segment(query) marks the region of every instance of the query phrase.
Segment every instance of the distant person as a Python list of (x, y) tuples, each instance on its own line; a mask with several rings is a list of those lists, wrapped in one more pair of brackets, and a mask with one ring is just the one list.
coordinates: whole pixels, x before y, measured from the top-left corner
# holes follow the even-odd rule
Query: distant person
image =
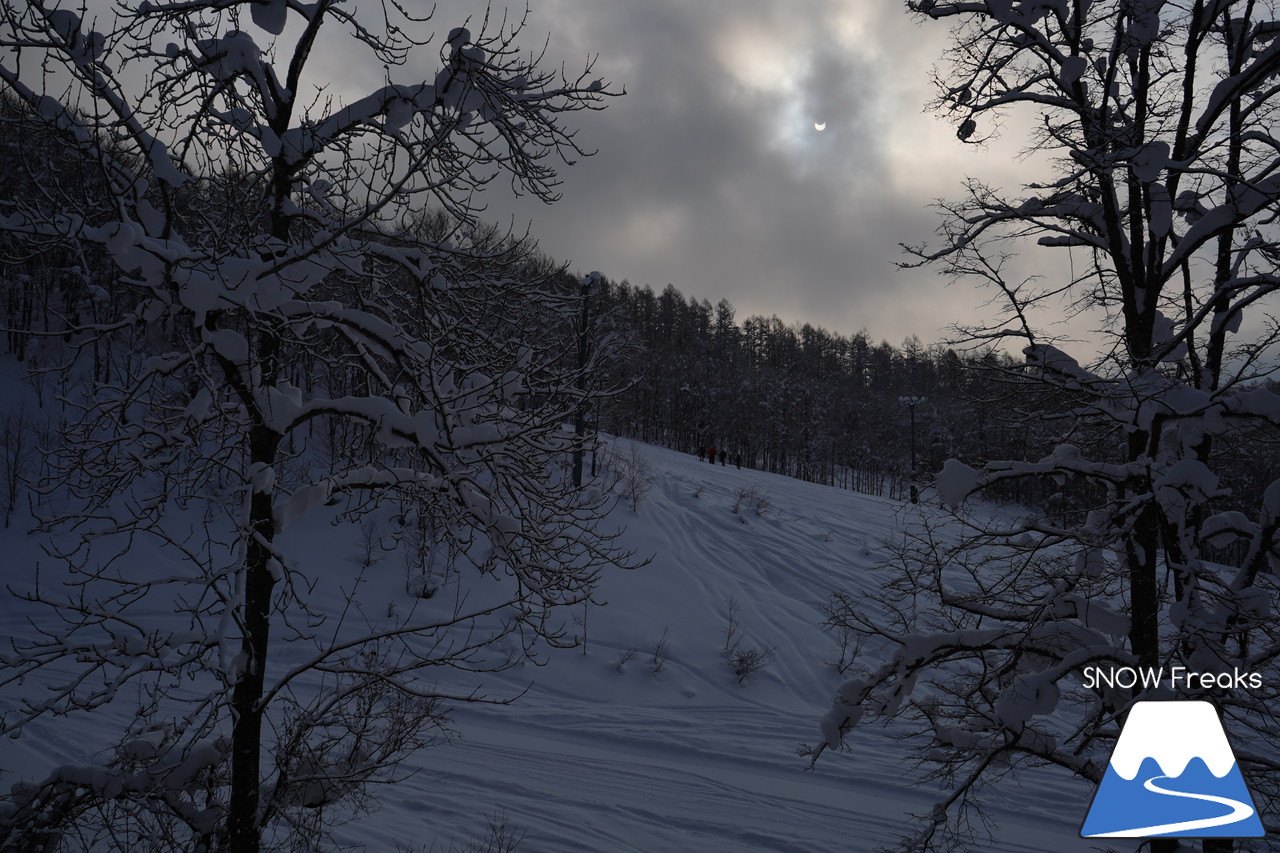
[(720, 455), (720, 462), (722, 467), (727, 465), (728, 451), (722, 449)]
[(715, 465), (716, 450), (713, 446), (708, 451), (708, 459), (711, 465)]
[(706, 457), (707, 452), (707, 448), (704, 446), (700, 446), (697, 452), (698, 457), (700, 461), (704, 461)]

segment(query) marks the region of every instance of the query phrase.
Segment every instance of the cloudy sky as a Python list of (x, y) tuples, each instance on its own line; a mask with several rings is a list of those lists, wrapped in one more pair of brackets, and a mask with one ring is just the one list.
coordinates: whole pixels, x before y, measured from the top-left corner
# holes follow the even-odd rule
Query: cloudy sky
[[(898, 271), (899, 243), (927, 240), (938, 223), (928, 204), (940, 196), (956, 197), (964, 173), (990, 178), (1011, 173), (1009, 150), (961, 145), (946, 121), (924, 111), (931, 67), (941, 57), (949, 27), (939, 23), (920, 24), (906, 13), (901, 0), (533, 0), (528, 34), (531, 46), (550, 32), (550, 54), (574, 67), (598, 52), (598, 72), (627, 93), (602, 112), (577, 116), (581, 140), (599, 153), (564, 172), (563, 200), (555, 206), (514, 205), (517, 216), (530, 221), (545, 251), (580, 270), (599, 269), (610, 277), (661, 288), (670, 282), (690, 297), (733, 301), (740, 319), (750, 314), (776, 314), (786, 322), (808, 322), (846, 333), (865, 328), (873, 338), (897, 343), (913, 332), (928, 342), (986, 298), (966, 285), (949, 286), (932, 271)], [(442, 4), (436, 21), (449, 26), (455, 9)], [(495, 197), (491, 210), (511, 210), (511, 204)]]
[[(939, 222), (930, 202), (958, 196), (966, 174), (1009, 185), (1028, 170), (1017, 159), (1025, 134), (1010, 133), (989, 147), (962, 145), (945, 119), (925, 112), (931, 69), (948, 45), (948, 23), (917, 21), (898, 0), (529, 0), (530, 13), (519, 43), (535, 52), (547, 43), (543, 65), (563, 62), (571, 77), (595, 56), (594, 73), (627, 92), (600, 111), (569, 115), (583, 146), (598, 153), (561, 172), (563, 200), (552, 206), (504, 194), (500, 180), (487, 192), (488, 219), (530, 228), (545, 252), (580, 272), (597, 269), (611, 278), (661, 289), (672, 282), (688, 297), (734, 303), (739, 320), (756, 313), (850, 334), (865, 328), (872, 338), (897, 344), (913, 333), (928, 343), (943, 339), (949, 324), (971, 317), (990, 296), (966, 283), (950, 285), (932, 270), (900, 270), (901, 244), (928, 242)], [(385, 83), (387, 70), (360, 59), (336, 27), (317, 80), (340, 98), (359, 97)], [(473, 31), (484, 14), (483, 0), (436, 0), (432, 43), (390, 74), (398, 83), (435, 75), (442, 35), (470, 18)], [(492, 0), (495, 19), (509, 7), (515, 19), (525, 10), (524, 1)], [(377, 22), (376, 0), (352, 0), (367, 10)], [(429, 0), (407, 0), (407, 9), (426, 11)]]
[[(522, 44), (536, 50), (549, 35), (547, 62), (564, 62), (571, 73), (597, 54), (596, 73), (627, 93), (601, 111), (570, 116), (584, 145), (599, 153), (562, 172), (563, 200), (551, 207), (490, 192), (489, 217), (501, 221), (514, 214), (519, 229), (529, 222), (544, 251), (580, 271), (597, 269), (614, 279), (661, 288), (671, 282), (689, 297), (732, 301), (740, 318), (759, 313), (848, 333), (860, 330), (895, 344), (915, 333), (928, 343), (942, 338), (946, 325), (970, 313), (987, 297), (966, 284), (949, 286), (934, 271), (899, 271), (900, 243), (927, 241), (938, 223), (928, 204), (938, 197), (956, 197), (965, 173), (999, 181), (1016, 167), (1010, 144), (988, 150), (959, 144), (949, 123), (924, 111), (931, 68), (947, 45), (947, 24), (921, 24), (907, 14), (900, 0), (532, 0)], [(441, 34), (484, 7), (473, 0), (441, 0), (432, 24)], [(360, 87), (364, 70), (347, 69), (346, 86)], [(368, 85), (378, 85), (381, 70), (368, 68)], [(395, 77), (417, 71), (413, 61)]]

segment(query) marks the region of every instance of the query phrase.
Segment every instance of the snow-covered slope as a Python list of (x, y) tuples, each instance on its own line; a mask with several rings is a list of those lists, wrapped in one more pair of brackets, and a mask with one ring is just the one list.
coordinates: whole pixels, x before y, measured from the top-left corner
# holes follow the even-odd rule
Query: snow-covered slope
[[(500, 814), (527, 832), (522, 851), (864, 851), (895, 841), (911, 812), (928, 813), (936, 797), (929, 787), (913, 787), (902, 746), (881, 728), (855, 731), (850, 754), (830, 756), (811, 773), (796, 748), (819, 740), (818, 722), (842, 676), (827, 661), (835, 657), (833, 640), (821, 631), (819, 607), (833, 588), (877, 583), (883, 546), (913, 507), (753, 471), (710, 465), (688, 455), (650, 446), (636, 446), (652, 471), (653, 487), (634, 513), (623, 503), (613, 517), (626, 526), (625, 543), (653, 561), (643, 569), (605, 577), (601, 598), (608, 603), (587, 613), (587, 648), (555, 655), (546, 668), (525, 667), (503, 677), (508, 689), (533, 686), (510, 708), (466, 708), (458, 714), (459, 741), (419, 755), (422, 772), (385, 795), (383, 812), (347, 831), (348, 840), (380, 850), (394, 840), (476, 836), (486, 814)], [(1002, 824), (992, 851), (1071, 851), (1091, 849), (1076, 836), (1092, 790), (1049, 770), (1044, 776), (1012, 784), (993, 799), (993, 814)], [(741, 686), (723, 659), (729, 598), (737, 601), (746, 646), (776, 648), (773, 664)], [(761, 514), (734, 505), (743, 489), (755, 489), (773, 507)], [(665, 633), (670, 657), (655, 675), (653, 647)], [(627, 455), (632, 443), (619, 440), (616, 449)]]
[[(870, 851), (896, 840), (911, 813), (929, 813), (935, 791), (913, 779), (902, 746), (885, 730), (870, 726), (852, 733), (850, 754), (830, 755), (811, 773), (796, 748), (819, 739), (818, 723), (842, 677), (830, 663), (836, 646), (820, 628), (820, 607), (831, 590), (879, 583), (885, 543), (917, 508), (766, 474), (699, 462), (694, 456), (618, 440), (615, 451), (628, 456), (634, 446), (649, 468), (653, 487), (634, 512), (621, 501), (611, 519), (626, 528), (623, 543), (652, 561), (639, 570), (606, 574), (598, 597), (603, 603), (580, 614), (586, 647), (549, 655), (546, 666), (526, 665), (490, 678), (484, 687), (495, 697), (525, 693), (511, 706), (464, 706), (454, 715), (459, 737), (451, 744), (422, 752), (404, 770), (419, 772), (375, 792), (381, 808), (339, 830), (352, 849), (421, 851), (482, 836), (487, 818), (496, 815), (526, 833), (521, 853), (704, 851)], [(1091, 850), (1077, 835), (1092, 788), (1047, 769), (989, 791), (991, 812), (1000, 825), (992, 852)], [(82, 760), (88, 744), (105, 743), (122, 721), (103, 715), (75, 721), (73, 734), (62, 720), (43, 721), (18, 742), (0, 747), (0, 786), (7, 788), (17, 774), (42, 775), (59, 762)], [(774, 650), (771, 665), (741, 685), (723, 655), (732, 600), (745, 647)], [(342, 550), (317, 540), (312, 566), (320, 577), (317, 589), (351, 589), (352, 562)], [(370, 614), (386, 609), (404, 578), (399, 562), (388, 554), (381, 574), (360, 586), (359, 597)], [(11, 600), (0, 607), (0, 631), (21, 632), (21, 607)], [(747, 499), (735, 514), (740, 494), (750, 490), (770, 506), (758, 515)], [(31, 547), (8, 532), (13, 547)]]

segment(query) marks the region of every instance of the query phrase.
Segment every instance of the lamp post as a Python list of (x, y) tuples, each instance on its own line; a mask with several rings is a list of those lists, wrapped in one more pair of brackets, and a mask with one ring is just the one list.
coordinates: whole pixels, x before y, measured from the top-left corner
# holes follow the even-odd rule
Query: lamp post
[(926, 398), (922, 396), (912, 395), (899, 396), (899, 403), (908, 408), (910, 419), (910, 471), (909, 475), (910, 483), (910, 499), (912, 503), (918, 503), (919, 497), (916, 481), (917, 456), (916, 451), (916, 407), (926, 402)]

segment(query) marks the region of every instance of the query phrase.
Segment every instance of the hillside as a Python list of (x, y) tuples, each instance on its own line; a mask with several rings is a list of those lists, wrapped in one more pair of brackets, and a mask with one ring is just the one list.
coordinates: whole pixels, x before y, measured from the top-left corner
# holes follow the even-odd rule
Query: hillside
[[(654, 558), (646, 568), (605, 578), (602, 598), (609, 603), (589, 612), (587, 652), (563, 652), (542, 669), (525, 667), (503, 680), (513, 690), (533, 681), (530, 691), (510, 708), (464, 710), (457, 718), (462, 737), (454, 745), (421, 753), (422, 773), (389, 792), (384, 811), (347, 836), (379, 850), (396, 839), (422, 838), (424, 821), (434, 837), (475, 835), (484, 814), (500, 812), (528, 832), (522, 851), (779, 851), (870, 850), (895, 838), (908, 811), (928, 811), (934, 801), (926, 787), (911, 788), (901, 748), (884, 729), (873, 727), (853, 733), (850, 754), (829, 757), (810, 773), (795, 749), (818, 739), (817, 722), (841, 677), (829, 664), (835, 645), (820, 629), (818, 607), (833, 587), (875, 583), (882, 545), (913, 507), (759, 472), (701, 464), (696, 457), (620, 440), (614, 446), (625, 456), (634, 446), (650, 467), (654, 486), (634, 513), (622, 503), (614, 512), (629, 546)], [(1001, 790), (994, 814), (1002, 822), (993, 851), (1070, 851), (1091, 849), (1076, 836), (1091, 790), (1049, 771)], [(739, 602), (746, 645), (777, 647), (774, 664), (740, 686), (722, 658), (728, 596)], [(773, 505), (763, 515), (731, 509), (742, 488), (754, 488)], [(654, 644), (666, 629), (670, 658), (658, 674), (652, 674)], [(636, 654), (620, 671), (616, 661), (634, 647)]]
[[(482, 835), (487, 817), (497, 815), (527, 833), (521, 851), (774, 851), (871, 850), (894, 839), (909, 812), (927, 812), (933, 801), (928, 786), (915, 787), (892, 733), (873, 726), (853, 733), (850, 754), (830, 756), (810, 773), (795, 749), (818, 739), (817, 723), (841, 677), (829, 663), (836, 646), (819, 628), (819, 606), (832, 588), (875, 583), (883, 545), (916, 507), (758, 472), (710, 465), (674, 451), (617, 440), (613, 452), (645, 460), (653, 486), (634, 511), (621, 500), (612, 513), (627, 546), (652, 559), (645, 568), (604, 577), (598, 606), (587, 611), (587, 647), (550, 655), (544, 667), (525, 665), (485, 680), (488, 694), (497, 697), (528, 691), (510, 706), (466, 706), (454, 716), (458, 735), (451, 744), (421, 752), (405, 769), (417, 773), (377, 792), (381, 808), (339, 831), (354, 850), (441, 849)], [(1070, 851), (1091, 849), (1075, 836), (1091, 791), (1085, 785), (1044, 770), (993, 792), (993, 815), (1001, 822), (992, 851)], [(17, 772), (43, 777), (54, 764), (94, 760), (93, 744), (104, 745), (124, 719), (100, 712), (68, 720), (45, 720), (2, 748), (0, 781), (7, 789)], [(356, 530), (317, 522), (303, 534), (312, 544), (318, 589), (331, 593), (335, 611), (355, 576)], [(394, 601), (404, 607), (403, 570), (394, 553), (381, 556), (357, 585), (356, 599), (373, 619)], [(739, 605), (744, 647), (775, 648), (772, 664), (740, 686), (723, 657), (730, 598)], [(10, 568), (39, 556), (17, 525), (3, 534)], [(15, 636), (25, 631), (23, 606), (7, 595), (0, 610), (0, 630)], [(733, 507), (743, 489), (754, 489), (770, 506), (762, 512)], [(669, 653), (656, 674), (654, 649), (665, 633)]]

